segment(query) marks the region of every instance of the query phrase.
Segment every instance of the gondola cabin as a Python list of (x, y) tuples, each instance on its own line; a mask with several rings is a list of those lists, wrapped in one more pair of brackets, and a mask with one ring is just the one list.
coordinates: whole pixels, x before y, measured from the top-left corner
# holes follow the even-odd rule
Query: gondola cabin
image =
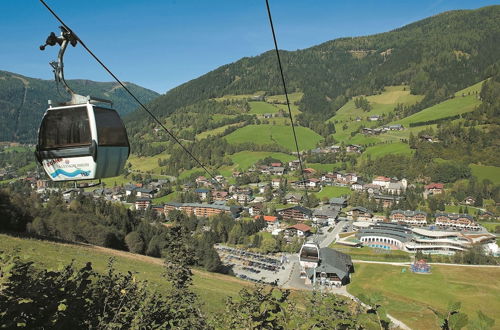
[(319, 247), (317, 243), (311, 242), (307, 242), (302, 245), (299, 254), (299, 261), (301, 268), (301, 277), (304, 277), (306, 274), (306, 269), (311, 268), (316, 268), (320, 260), (319, 253)]
[(115, 110), (88, 103), (65, 106), (49, 107), (43, 117), (39, 131), (38, 142), (35, 155), (52, 181), (59, 181), (90, 180), (118, 176), (123, 168), (128, 157), (130, 149), (128, 138), (124, 125), (118, 114)]

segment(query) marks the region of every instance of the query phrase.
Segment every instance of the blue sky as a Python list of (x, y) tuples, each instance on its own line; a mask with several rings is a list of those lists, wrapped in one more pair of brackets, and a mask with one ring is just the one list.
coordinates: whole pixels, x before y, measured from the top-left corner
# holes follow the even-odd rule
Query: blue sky
[[(273, 47), (264, 0), (87, 0), (83, 1), (65, 0), (46, 0), (49, 4), (96, 54), (123, 80), (133, 82), (161, 93), (223, 65), (247, 56), (255, 56)], [(281, 49), (293, 50), (305, 48), (339, 37), (366, 35), (388, 31), (420, 19), (453, 9), (472, 9), (499, 3), (494, 1), (480, 0), (452, 0), (386, 1), (382, 0), (346, 1), (322, 0), (270, 0), (279, 45)], [(51, 79), (52, 75), (48, 62), (56, 57), (57, 49), (53, 47), (42, 52), (37, 49), (51, 31), (58, 32), (58, 23), (37, 0), (0, 1), (0, 26), (2, 45), (0, 49), (0, 69), (38, 78)], [(66, 77), (102, 81), (111, 81), (111, 77), (80, 47), (68, 49), (65, 63)]]

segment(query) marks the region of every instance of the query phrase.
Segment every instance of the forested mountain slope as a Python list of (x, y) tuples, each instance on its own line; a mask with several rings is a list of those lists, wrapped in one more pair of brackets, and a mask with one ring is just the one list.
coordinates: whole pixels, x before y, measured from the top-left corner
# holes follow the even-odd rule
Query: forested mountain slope
[[(336, 39), (307, 49), (295, 51), (281, 51), (286, 76), (290, 91), (302, 91), (304, 95), (299, 104), (304, 121), (321, 121), (330, 117), (352, 96), (374, 94), (382, 90), (384, 86), (408, 84), (413, 94), (425, 95), (422, 101), (413, 108), (415, 112), (445, 99), (457, 91), (491, 75), (492, 67), (500, 65), (500, 6), (491, 6), (473, 10), (462, 10), (446, 12), (408, 25), (389, 32), (363, 37)], [(152, 102), (150, 106), (154, 113), (161, 116), (168, 116), (180, 108), (204, 100), (231, 94), (248, 94), (263, 90), (268, 94), (282, 94), (274, 52), (267, 52), (258, 56), (245, 58), (231, 64), (225, 65), (198, 78), (177, 87)], [(140, 113), (134, 113), (129, 118), (129, 122), (143, 127), (144, 122), (136, 122)]]
[[(4, 71), (0, 71), (0, 141), (15, 141), (33, 144), (41, 118), (47, 107), (47, 100), (51, 98), (52, 102), (65, 101), (69, 99), (62, 86), (59, 86), (59, 95), (56, 84), (53, 80), (34, 79), (17, 74)], [(115, 108), (123, 115), (128, 114), (138, 106), (135, 102), (117, 83), (107, 82), (96, 82), (88, 80), (68, 80), (68, 83), (77, 93), (112, 100)], [(126, 83), (133, 93), (144, 102), (148, 102), (159, 96), (156, 92), (146, 89), (134, 84)]]

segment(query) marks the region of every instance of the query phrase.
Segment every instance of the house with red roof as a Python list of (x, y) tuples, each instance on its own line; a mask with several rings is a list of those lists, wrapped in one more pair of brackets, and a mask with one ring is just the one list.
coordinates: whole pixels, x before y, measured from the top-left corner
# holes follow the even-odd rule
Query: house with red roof
[(279, 228), (279, 221), (278, 217), (274, 216), (264, 215), (265, 216), (255, 216), (254, 219), (259, 219), (260, 217), (264, 218), (263, 219), (267, 224), (267, 228), (270, 229), (274, 229)]
[(425, 191), (424, 192), (424, 196), (431, 195), (435, 195), (442, 194), (444, 190), (444, 184), (442, 183), (432, 183), (424, 186)]
[(299, 223), (289, 227), (285, 230), (285, 235), (288, 237), (295, 237), (293, 236), (302, 237), (306, 237), (312, 234), (311, 229), (311, 227), (302, 223)]

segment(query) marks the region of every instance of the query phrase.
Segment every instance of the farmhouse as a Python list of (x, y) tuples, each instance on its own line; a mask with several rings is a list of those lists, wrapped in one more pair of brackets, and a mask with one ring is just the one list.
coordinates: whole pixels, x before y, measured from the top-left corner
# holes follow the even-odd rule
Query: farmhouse
[(297, 204), (301, 202), (303, 198), (303, 195), (299, 193), (287, 193), (284, 198), (287, 203)]
[(391, 195), (374, 195), (373, 197), (378, 203), (382, 203), (383, 207), (386, 208), (399, 204), (403, 197), (399, 196)]

